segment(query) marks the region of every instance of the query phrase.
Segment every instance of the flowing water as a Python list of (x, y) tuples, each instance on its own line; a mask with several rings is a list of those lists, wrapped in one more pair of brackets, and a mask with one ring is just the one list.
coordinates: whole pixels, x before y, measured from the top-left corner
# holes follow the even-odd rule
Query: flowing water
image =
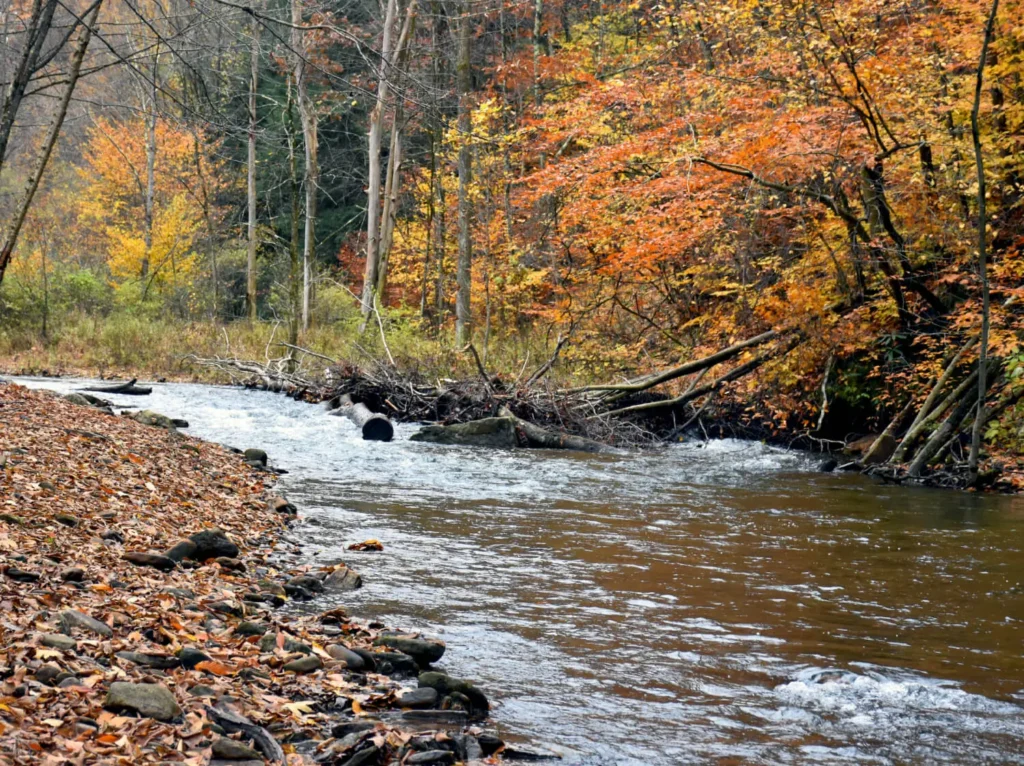
[[(192, 422), (188, 433), (241, 448), (258, 446), (289, 472), (280, 485), (307, 521), (292, 533), (304, 543), (304, 563), (331, 563), (343, 559), (364, 574), (365, 588), (338, 599), (355, 615), (438, 634), (449, 646), (443, 665), (450, 673), (477, 680), (497, 704), (494, 717), (503, 736), (556, 749), (569, 763), (610, 765), (708, 763), (1024, 763), (1024, 499), (883, 486), (858, 476), (817, 474), (812, 456), (729, 439), (631, 454), (594, 456), (542, 451), (491, 451), (408, 442), (413, 426), (399, 426), (393, 444), (363, 443), (349, 422), (279, 395), (197, 385), (161, 385), (145, 400), (114, 396), (118, 405), (140, 405)], [(345, 545), (371, 537), (383, 541), (384, 553), (350, 553)], [(68, 391), (75, 382), (43, 380), (29, 383)]]

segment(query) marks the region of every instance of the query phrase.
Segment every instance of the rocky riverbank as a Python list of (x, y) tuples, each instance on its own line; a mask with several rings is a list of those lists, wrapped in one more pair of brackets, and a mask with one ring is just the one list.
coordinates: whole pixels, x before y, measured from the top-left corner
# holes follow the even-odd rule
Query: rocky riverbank
[(289, 571), (276, 555), (292, 547), (281, 536), (295, 516), (294, 506), (272, 494), (273, 475), (229, 450), (46, 393), (0, 383), (0, 763), (128, 763), (265, 763), (346, 765), (493, 762), (504, 745), (483, 727), (489, 711), (488, 699), (477, 687), (431, 668), (444, 655), (443, 643), (352, 621), (341, 609), (299, 616), (284, 608), (293, 599), (316, 601), (321, 591), (358, 588), (359, 576), (345, 566)]

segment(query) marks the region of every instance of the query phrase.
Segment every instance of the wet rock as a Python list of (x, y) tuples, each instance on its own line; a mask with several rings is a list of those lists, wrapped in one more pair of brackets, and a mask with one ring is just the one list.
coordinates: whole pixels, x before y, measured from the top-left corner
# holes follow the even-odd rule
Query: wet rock
[(69, 514), (57, 514), (53, 518), (63, 525), (73, 528), (78, 526), (79, 521), (76, 517)]
[(506, 745), (502, 753), (503, 760), (518, 761), (526, 761), (535, 762), (540, 761), (561, 760), (561, 756), (553, 752), (519, 746)]
[(445, 651), (445, 644), (441, 642), (398, 636), (383, 636), (374, 641), (375, 645), (385, 646), (412, 657), (421, 667), (425, 667), (441, 659)]
[(239, 553), (239, 548), (227, 536), (221, 529), (211, 529), (199, 532), (190, 536), (191, 541), (196, 545), (196, 549), (189, 557), (200, 562), (211, 558), (215, 559), (222, 556), (236, 559)]
[(839, 464), (837, 460), (833, 458), (828, 458), (820, 463), (818, 469), (821, 472), (830, 473), (836, 470)]
[(341, 762), (338, 766), (367, 766), (377, 763), (380, 757), (380, 750), (376, 745), (372, 745), (364, 749), (358, 751), (346, 760)]
[(55, 681), (58, 675), (62, 672), (60, 667), (53, 664), (47, 664), (36, 670), (34, 674), (37, 681), (47, 685), (52, 685)]
[(475, 761), (484, 758), (483, 750), (476, 737), (469, 735), (458, 735), (455, 739), (458, 745), (463, 760), (468, 761)]
[(252, 448), (244, 450), (243, 457), (246, 462), (253, 463), (263, 466), (266, 466), (268, 462), (268, 457), (266, 451), (259, 449)]
[(315, 598), (314, 594), (304, 587), (290, 584), (285, 584), (283, 587), (288, 596), (297, 600), (307, 601)]
[(345, 662), (347, 667), (352, 670), (362, 670), (366, 667), (366, 663), (361, 656), (344, 646), (335, 644), (337, 645), (329, 645), (326, 649), (327, 653), (334, 659)]
[(439, 698), (438, 692), (434, 689), (430, 687), (424, 687), (409, 691), (402, 695), (398, 700), (399, 706), (405, 708), (432, 708), (436, 706)]
[(212, 748), (212, 755), (218, 758), (234, 761), (245, 760), (256, 760), (262, 763), (262, 755), (257, 751), (236, 740), (224, 737), (222, 737), (214, 741)]
[(74, 610), (66, 610), (61, 615), (61, 628), (65, 633), (70, 635), (72, 629), (79, 628), (92, 632), (105, 637), (113, 637), (113, 631), (108, 625), (90, 616)]
[(414, 765), (430, 765), (455, 764), (455, 756), (452, 752), (445, 750), (428, 750), (409, 755), (404, 761), (405, 764)]
[(163, 721), (170, 721), (180, 716), (182, 712), (174, 696), (166, 687), (156, 684), (140, 684), (114, 681), (111, 685), (102, 707), (115, 712), (134, 712), (141, 716)]
[(186, 420), (178, 418), (170, 418), (172, 425), (176, 428), (189, 428), (189, 422)]
[(285, 597), (269, 593), (252, 593), (250, 592), (242, 595), (243, 601), (251, 603), (265, 603), (275, 607), (282, 607), (286, 602)]
[(191, 540), (181, 540), (169, 549), (164, 555), (168, 558), (176, 562), (180, 562), (193, 556), (197, 549), (197, 545)]
[(44, 634), (41, 638), (40, 643), (44, 646), (65, 651), (73, 651), (77, 649), (77, 642), (71, 637), (59, 634)]
[(342, 739), (354, 733), (360, 733), (374, 729), (377, 722), (365, 720), (360, 720), (341, 723), (334, 725), (331, 730), (331, 736), (337, 739)]
[(451, 677), (441, 672), (429, 671), (420, 674), (418, 678), (418, 686), (433, 688), (442, 696), (446, 696), (456, 693), (464, 695), (471, 704), (470, 717), (477, 721), (487, 717), (490, 709), (487, 697), (471, 682)]
[(257, 583), (263, 593), (264, 592), (270, 593), (284, 597), (286, 595), (286, 591), (282, 585), (266, 579), (261, 579)]
[(407, 710), (402, 713), (401, 717), (402, 721), (419, 726), (428, 726), (461, 728), (466, 726), (469, 721), (469, 716), (465, 711), (449, 710)]
[[(268, 631), (268, 627), (266, 624), (257, 622), (245, 621), (234, 627), (234, 634), (240, 636), (261, 636)], [(261, 646), (262, 649), (262, 641)]]
[(306, 673), (313, 672), (322, 668), (323, 664), (319, 657), (314, 655), (311, 655), (286, 663), (282, 666), (284, 670), (297, 673)]
[(100, 538), (106, 541), (110, 541), (122, 544), (125, 542), (124, 536), (119, 532), (115, 530), (106, 530), (100, 534)]
[[(282, 649), (288, 653), (293, 653), (297, 652), (305, 654), (312, 654), (312, 648), (308, 645), (286, 636), (284, 639)], [(275, 632), (267, 632), (261, 639), (259, 643), (259, 648), (262, 653), (272, 653), (277, 647), (277, 638), (278, 634)]]
[(75, 674), (71, 674), (55, 681), (57, 687), (62, 688), (68, 688), (80, 685), (80, 680)]
[(202, 697), (211, 698), (216, 696), (215, 690), (210, 687), (203, 684), (196, 684), (189, 689), (190, 695), (197, 697)]
[(325, 584), (315, 577), (304, 575), (291, 578), (284, 586), (286, 589), (290, 586), (306, 589), (312, 593), (322, 592)]
[(209, 661), (210, 657), (198, 649), (191, 647), (184, 647), (177, 652), (177, 658), (183, 668), (192, 669), (201, 662)]
[(121, 659), (137, 665), (163, 670), (179, 667), (182, 663), (178, 658), (173, 656), (127, 651), (115, 652), (115, 656)]
[(40, 574), (25, 570), (15, 567), (7, 567), (4, 573), (7, 578), (18, 582), (33, 583), (40, 581)]
[(159, 413), (149, 410), (142, 410), (130, 416), (131, 419), (141, 424), (173, 431), (177, 430), (172, 419)]
[(352, 647), (349, 649), (363, 659), (365, 670), (372, 672), (377, 669), (377, 664), (375, 658), (377, 655), (360, 647)]
[(510, 449), (518, 446), (518, 437), (516, 431), (516, 424), (513, 418), (499, 417), (495, 418), (486, 418), (466, 423), (445, 426), (435, 425), (425, 426), (410, 437), (410, 441), (426, 442), (451, 445), (462, 445), (495, 448)]
[(363, 583), (361, 576), (358, 573), (346, 566), (342, 565), (330, 573), (324, 580), (321, 587), (328, 592), (340, 592), (351, 591), (362, 587)]
[(477, 741), (483, 752), (484, 757), (488, 757), (504, 747), (505, 743), (500, 738), (493, 734), (485, 732), (477, 736)]
[(85, 573), (84, 569), (75, 567), (75, 568), (64, 569), (60, 576), (62, 581), (69, 582), (82, 582), (84, 579)]
[(277, 496), (271, 498), (268, 502), (268, 512), (277, 513), (292, 515), (297, 515), (297, 508), (283, 497)]
[(172, 559), (166, 556), (158, 554), (141, 552), (130, 552), (123, 555), (124, 560), (139, 566), (151, 567), (165, 572), (173, 570), (176, 566), (176, 562)]
[(376, 662), (376, 671), (389, 676), (406, 677), (415, 677), (420, 669), (418, 664), (411, 656), (398, 652), (379, 652), (373, 654)]

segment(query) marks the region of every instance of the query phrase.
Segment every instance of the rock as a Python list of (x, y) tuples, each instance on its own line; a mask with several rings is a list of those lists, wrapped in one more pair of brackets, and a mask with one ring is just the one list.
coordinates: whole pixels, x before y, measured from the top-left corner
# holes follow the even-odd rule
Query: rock
[(209, 661), (210, 657), (198, 649), (191, 647), (184, 647), (177, 652), (177, 657), (182, 667), (192, 670), (199, 662)]
[(362, 658), (365, 666), (365, 670), (372, 672), (377, 669), (377, 664), (375, 658), (377, 655), (360, 647), (351, 647), (350, 650)]
[(57, 634), (44, 634), (41, 638), (40, 643), (44, 646), (65, 651), (73, 651), (77, 649), (77, 641), (68, 636)]
[[(248, 621), (244, 621), (234, 628), (234, 635), (243, 636), (261, 636), (267, 631), (268, 626), (262, 623)], [(262, 641), (261, 646), (262, 649)]]
[(502, 759), (512, 761), (529, 761), (534, 762), (538, 761), (561, 760), (562, 756), (553, 752), (517, 746), (506, 745), (505, 749), (502, 752)]
[(221, 529), (208, 529), (189, 536), (191, 540), (196, 545), (196, 549), (189, 558), (199, 561), (205, 561), (211, 558), (215, 559), (222, 556), (233, 558), (237, 558), (239, 551), (238, 546), (233, 543)]
[(441, 659), (445, 651), (445, 644), (441, 642), (398, 636), (382, 636), (376, 640), (374, 644), (388, 647), (412, 657), (421, 667), (425, 667)]
[(462, 728), (469, 724), (469, 716), (465, 711), (455, 710), (407, 710), (402, 713), (401, 717), (402, 721), (419, 726), (428, 726)]
[(168, 587), (161, 592), (169, 594), (178, 599), (185, 600), (190, 600), (194, 599), (194, 594), (191, 590), (175, 587)]
[(243, 594), (242, 598), (244, 602), (255, 603), (265, 603), (275, 607), (281, 607), (286, 603), (286, 599), (282, 596), (270, 593), (250, 593)]
[(130, 416), (131, 419), (145, 425), (161, 428), (172, 431), (176, 430), (173, 420), (168, 417), (150, 410), (142, 410)]
[(181, 711), (173, 694), (164, 686), (156, 684), (140, 684), (124, 682), (113, 682), (110, 687), (102, 707), (115, 712), (134, 712), (141, 716), (163, 721), (170, 721), (181, 716)]
[(62, 672), (60, 668), (53, 664), (46, 664), (34, 672), (36, 680), (47, 685), (52, 685), (55, 681), (58, 675)]
[(57, 514), (53, 518), (63, 525), (73, 528), (78, 526), (79, 521), (76, 517), (69, 514)]
[(285, 584), (283, 587), (288, 596), (297, 600), (302, 600), (304, 601), (311, 600), (315, 597), (313, 593), (304, 587), (289, 584)]
[[(262, 757), (258, 760), (249, 759), (247, 760), (239, 760), (211, 759), (208, 766), (265, 766), (265, 761)], [(211, 731), (214, 728), (211, 724)]]
[(15, 567), (9, 565), (4, 573), (7, 578), (18, 582), (32, 583), (39, 582), (40, 576), (38, 573), (32, 572)]
[(192, 558), (197, 549), (197, 545), (191, 540), (181, 540), (169, 549), (164, 555), (168, 558), (176, 562), (180, 562), (186, 559)]
[(238, 559), (222, 556), (215, 559), (216, 563), (224, 569), (231, 571), (246, 572), (246, 564)]
[(434, 425), (426, 426), (411, 436), (410, 441), (425, 442), (452, 445), (461, 445), (508, 449), (518, 447), (515, 419), (506, 417), (486, 418), (465, 423), (446, 426)]
[(113, 637), (113, 630), (106, 624), (90, 616), (74, 610), (66, 610), (61, 615), (61, 625), (63, 632), (70, 635), (71, 630), (75, 627), (87, 630), (102, 636), (109, 637)]
[(438, 692), (434, 689), (430, 687), (423, 687), (404, 693), (398, 700), (398, 706), (405, 708), (432, 708), (436, 706), (439, 698)]
[(249, 747), (238, 741), (226, 737), (222, 737), (214, 741), (212, 748), (212, 754), (216, 757), (227, 760), (237, 761), (242, 760), (256, 760), (262, 763), (262, 755), (254, 749)]
[(283, 497), (277, 496), (270, 499), (267, 506), (269, 512), (293, 515), (297, 515), (297, 508)]
[(209, 697), (211, 698), (216, 696), (215, 690), (208, 686), (201, 684), (197, 684), (191, 687), (189, 691), (192, 696), (199, 697)]
[(346, 760), (340, 763), (339, 766), (367, 766), (378, 763), (381, 755), (380, 749), (373, 744), (368, 747), (358, 751), (352, 755)]
[(286, 591), (288, 586), (303, 588), (313, 593), (323, 592), (324, 588), (324, 584), (318, 578), (306, 575), (292, 577), (285, 585)]
[[(283, 646), (284, 651), (288, 653), (293, 653), (297, 652), (312, 655), (312, 648), (308, 645), (286, 636), (284, 639)], [(277, 638), (278, 634), (275, 632), (267, 632), (261, 639), (259, 643), (259, 648), (262, 653), (272, 653), (277, 647)]]
[(63, 571), (60, 576), (62, 581), (69, 582), (82, 582), (84, 579), (85, 573), (83, 569), (75, 567), (77, 568), (70, 568)]
[(172, 570), (176, 567), (176, 562), (172, 559), (166, 556), (158, 554), (141, 552), (130, 552), (123, 555), (123, 559), (139, 566), (145, 566), (154, 568), (164, 572)]
[(347, 667), (352, 670), (361, 670), (365, 668), (366, 664), (362, 657), (357, 654), (346, 647), (341, 645), (329, 645), (326, 649), (327, 653), (334, 659), (345, 662)]
[(376, 662), (376, 671), (389, 676), (410, 677), (415, 677), (420, 669), (415, 660), (408, 655), (397, 652), (378, 652), (373, 655)]
[(368, 731), (373, 729), (377, 726), (375, 721), (359, 720), (361, 721), (354, 721), (337, 724), (332, 727), (331, 732), (332, 738), (341, 739), (354, 733), (358, 733)]
[(124, 536), (120, 532), (113, 530), (106, 530), (100, 534), (101, 539), (112, 541), (123, 544), (125, 540)]
[(322, 668), (323, 664), (319, 657), (312, 655), (294, 660), (283, 665), (284, 670), (297, 673), (306, 673), (313, 672)]
[(434, 671), (422, 672), (418, 677), (418, 683), (420, 687), (427, 687), (436, 689), (440, 695), (445, 696), (454, 693), (462, 694), (470, 701), (472, 708), (469, 712), (471, 717), (475, 720), (485, 719), (489, 712), (489, 703), (485, 695), (470, 682), (451, 677), (444, 673)]
[(266, 451), (259, 449), (252, 448), (244, 450), (243, 457), (246, 462), (258, 464), (262, 466), (266, 466), (268, 462), (268, 457)]
[(324, 580), (322, 584), (323, 589), (329, 592), (338, 592), (351, 591), (362, 587), (363, 583), (361, 576), (355, 571), (344, 565), (342, 565), (331, 572)]
[(241, 618), (245, 615), (244, 610), (241, 606), (225, 601), (218, 601), (207, 604), (207, 608), (214, 612)]
[(286, 595), (286, 591), (282, 585), (266, 579), (260, 579), (257, 584), (263, 592), (271, 593), (282, 597)]
[(414, 765), (435, 764), (455, 764), (455, 754), (446, 750), (429, 750), (416, 753), (410, 755), (404, 760), (404, 764)]
[(0, 515), (0, 519), (6, 523), (18, 526), (24, 526), (24, 520), (19, 517), (8, 513), (4, 513)]
[(126, 651), (115, 652), (115, 656), (121, 659), (137, 665), (163, 670), (179, 667), (182, 663), (177, 657), (166, 655), (159, 655), (155, 654)]
[(476, 737), (469, 735), (460, 735), (457, 739), (464, 761), (476, 761), (480, 760), (484, 757), (483, 750)]
[(837, 460), (833, 458), (828, 458), (820, 463), (818, 469), (820, 472), (831, 473), (837, 468), (839, 464)]
[(63, 398), (75, 405), (89, 407), (93, 406), (86, 397), (79, 393), (72, 392), (64, 395)]
[(477, 741), (483, 752), (484, 757), (488, 757), (504, 747), (505, 743), (496, 735), (484, 732), (477, 736)]
[(189, 423), (187, 420), (176, 418), (170, 418), (172, 425), (176, 428), (189, 428)]

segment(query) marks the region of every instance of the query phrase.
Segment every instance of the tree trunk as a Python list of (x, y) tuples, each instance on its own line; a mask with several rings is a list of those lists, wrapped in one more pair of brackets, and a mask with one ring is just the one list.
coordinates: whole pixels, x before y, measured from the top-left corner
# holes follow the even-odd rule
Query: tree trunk
[(359, 428), (364, 440), (388, 442), (392, 440), (394, 429), (389, 419), (383, 414), (375, 413), (363, 404), (353, 402), (350, 396), (346, 394), (340, 397), (338, 401), (338, 408), (332, 411), (331, 414), (346, 417)]
[(256, 260), (257, 246), (256, 231), (257, 227), (256, 194), (256, 142), (257, 114), (256, 99), (258, 84), (259, 62), (259, 37), (260, 25), (254, 22), (251, 27), (251, 46), (250, 57), (251, 71), (249, 87), (248, 118), (247, 197), (248, 206), (247, 245), (247, 285), (246, 296), (249, 322), (255, 322), (257, 315), (257, 287)]
[(985, 27), (984, 37), (976, 79), (975, 95), (971, 115), (971, 131), (977, 169), (978, 189), (977, 193), (978, 215), (978, 261), (982, 295), (982, 323), (979, 354), (979, 373), (977, 410), (972, 430), (972, 439), (969, 457), (969, 471), (976, 477), (982, 434), (982, 428), (985, 421), (985, 396), (987, 389), (986, 373), (990, 316), (990, 299), (987, 273), (986, 232), (987, 224), (986, 187), (983, 152), (980, 137), (979, 114), (985, 64), (998, 10), (999, 0), (994, 0)]
[(152, 256), (155, 198), (155, 167), (157, 151), (156, 126), (157, 120), (157, 106), (159, 63), (159, 44), (154, 55), (151, 73), (151, 89), (149, 97), (147, 124), (146, 157), (146, 187), (144, 209), (144, 237), (145, 251), (140, 271), (140, 276), (144, 281), (148, 274)]
[(457, 67), (457, 86), (459, 97), (457, 126), (460, 142), (458, 158), (458, 220), (459, 226), (456, 313), (456, 344), (461, 346), (467, 343), (472, 331), (471, 305), (471, 277), (472, 259), (471, 214), (469, 194), (472, 168), (470, 93), (472, 84), (471, 62), (470, 7), (466, 0), (463, 4), (459, 27)]
[(303, 276), (302, 285), (302, 329), (307, 330), (310, 324), (313, 261), (315, 256), (315, 226), (318, 178), (317, 151), (317, 121), (314, 108), (309, 100), (305, 56), (306, 52), (301, 28), (302, 22), (301, 0), (292, 0), (291, 12), (292, 18), (291, 44), (294, 52), (294, 76), (296, 88), (296, 99), (303, 133), (304, 155), (305, 216), (302, 261)]
[(301, 313), (299, 240), (300, 234), (300, 195), (301, 191), (297, 163), (295, 114), (292, 84), (292, 76), (287, 76), (287, 105), (284, 119), (288, 150), (290, 181), (290, 203), (289, 278), (288, 290), (291, 313), (289, 332), (289, 338), (292, 345), (297, 345)]

